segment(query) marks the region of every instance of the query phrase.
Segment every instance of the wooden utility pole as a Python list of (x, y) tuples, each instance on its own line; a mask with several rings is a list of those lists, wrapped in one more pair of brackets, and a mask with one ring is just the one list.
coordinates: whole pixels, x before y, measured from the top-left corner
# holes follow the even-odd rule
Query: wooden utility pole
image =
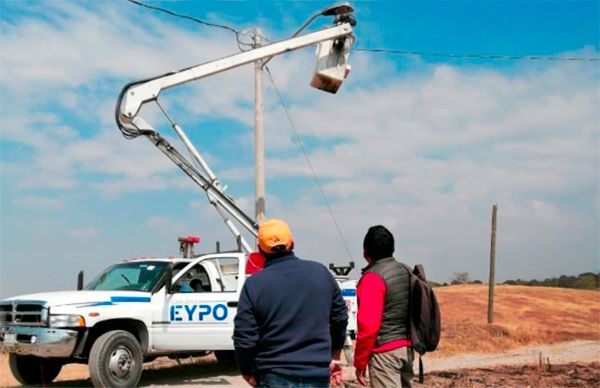
[(493, 309), (494, 297), (495, 275), (495, 262), (496, 240), (496, 229), (497, 211), (498, 207), (497, 204), (494, 204), (492, 210), (491, 238), (490, 261), (489, 281), (488, 286), (489, 293), (488, 298), (488, 315), (487, 320), (489, 324), (493, 323)]
[[(260, 60), (255, 62), (255, 103), (254, 108), (255, 130), (255, 217), (257, 224), (263, 222), (265, 218), (265, 184), (264, 161), (264, 122), (263, 107), (262, 66), (263, 62)], [(260, 28), (256, 28), (253, 37), (253, 47), (257, 48), (262, 46), (262, 37)]]

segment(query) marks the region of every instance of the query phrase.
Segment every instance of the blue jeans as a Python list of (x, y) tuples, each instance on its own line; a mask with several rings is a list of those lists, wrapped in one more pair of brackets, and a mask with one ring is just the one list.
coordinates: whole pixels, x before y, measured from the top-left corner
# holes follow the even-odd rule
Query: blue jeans
[(273, 373), (265, 373), (258, 376), (259, 379), (257, 388), (327, 388), (329, 387), (329, 378), (305, 378), (289, 376), (285, 376)]

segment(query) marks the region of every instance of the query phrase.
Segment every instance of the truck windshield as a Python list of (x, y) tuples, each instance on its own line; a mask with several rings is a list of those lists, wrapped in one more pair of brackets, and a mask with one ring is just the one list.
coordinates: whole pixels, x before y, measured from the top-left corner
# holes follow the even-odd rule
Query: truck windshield
[(133, 262), (115, 265), (108, 268), (84, 288), (86, 290), (119, 290), (142, 291), (147, 292), (151, 291), (162, 278), (169, 263), (165, 262)]

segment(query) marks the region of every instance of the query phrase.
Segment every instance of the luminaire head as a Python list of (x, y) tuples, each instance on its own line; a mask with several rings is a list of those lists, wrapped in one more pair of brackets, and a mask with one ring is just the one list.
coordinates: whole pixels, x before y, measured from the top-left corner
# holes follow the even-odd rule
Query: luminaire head
[(324, 8), (321, 12), (321, 16), (333, 16), (346, 15), (352, 13), (354, 10), (349, 2), (339, 2)]
[(314, 14), (296, 30), (292, 36), (293, 37), (297, 36), (309, 25), (317, 18), (320, 16), (335, 16), (337, 17), (351, 14), (353, 12), (353, 8), (349, 2), (339, 2), (326, 7), (319, 12), (317, 12)]

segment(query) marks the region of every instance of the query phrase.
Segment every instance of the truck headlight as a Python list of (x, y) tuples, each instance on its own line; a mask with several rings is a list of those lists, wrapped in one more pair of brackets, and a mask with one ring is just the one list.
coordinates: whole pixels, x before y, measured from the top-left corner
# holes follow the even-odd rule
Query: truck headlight
[(82, 316), (78, 315), (66, 314), (51, 314), (49, 317), (49, 327), (85, 327), (85, 320)]

